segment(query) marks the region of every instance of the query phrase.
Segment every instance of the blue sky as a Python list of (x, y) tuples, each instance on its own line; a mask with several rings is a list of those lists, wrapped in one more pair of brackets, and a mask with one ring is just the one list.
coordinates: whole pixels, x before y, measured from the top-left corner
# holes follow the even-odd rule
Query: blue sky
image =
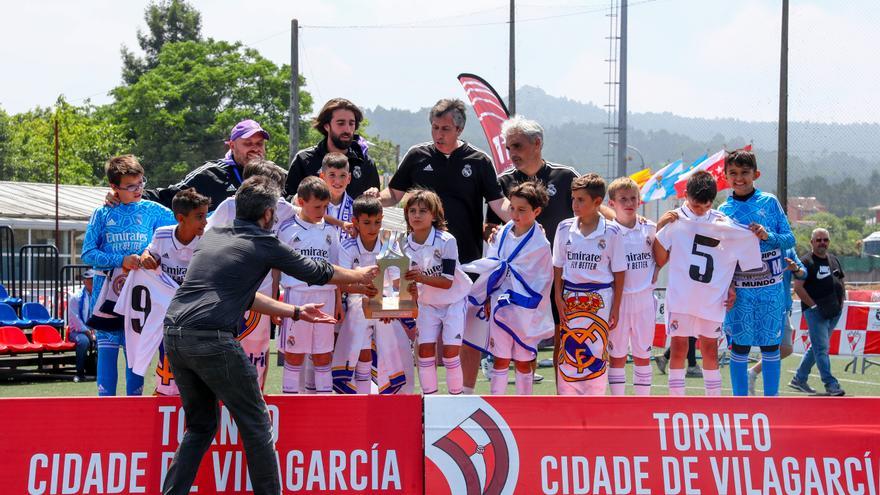
[[(362, 105), (413, 109), (429, 105), (443, 96), (464, 96), (454, 77), (461, 72), (476, 72), (507, 94), (507, 0), (444, 0), (295, 1), (269, 0), (250, 4), (228, 0), (193, 1), (203, 15), (203, 31), (207, 36), (244, 42), (280, 64), (289, 61), (289, 22), (295, 16), (301, 23), (301, 69), (317, 102), (343, 95)], [(774, 120), (777, 112), (780, 0), (630, 0), (630, 111), (664, 112), (703, 117), (734, 117), (750, 120)], [(51, 105), (59, 93), (76, 103), (88, 97), (99, 104), (110, 100), (105, 93), (120, 82), (120, 45), (136, 46), (135, 29), (142, 27), (145, 2), (98, 0), (1, 1), (5, 23), (0, 35), (4, 74), (0, 81), (0, 107), (13, 114), (38, 105)], [(880, 2), (869, 0), (791, 0), (790, 118), (829, 122), (878, 121), (880, 68), (875, 27), (880, 21)], [(524, 0), (518, 3), (517, 84), (539, 86), (550, 94), (603, 105), (607, 98), (607, 0)], [(319, 26), (368, 26), (332, 28)]]

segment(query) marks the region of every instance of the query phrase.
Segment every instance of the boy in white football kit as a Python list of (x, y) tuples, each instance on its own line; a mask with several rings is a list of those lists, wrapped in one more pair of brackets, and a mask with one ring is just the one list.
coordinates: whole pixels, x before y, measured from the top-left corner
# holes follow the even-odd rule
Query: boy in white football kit
[[(359, 285), (343, 287), (347, 294), (346, 315), (335, 344), (332, 373), (334, 390), (339, 393), (350, 394), (369, 394), (371, 390), (374, 353), (376, 361), (378, 390), (379, 394), (411, 393), (412, 387), (413, 360), (411, 348), (407, 345), (408, 353), (399, 353), (400, 339), (410, 342), (398, 320), (366, 319), (363, 306), (368, 298), (378, 294), (378, 288)], [(376, 265), (378, 256), (387, 246), (380, 238), (383, 215), (382, 205), (377, 198), (362, 196), (354, 201), (352, 221), (357, 229), (358, 237), (342, 241), (339, 257), (339, 266), (350, 268)], [(392, 279), (400, 276), (396, 269), (389, 269), (384, 278), (386, 285), (382, 290), (384, 295), (392, 295)]]
[(420, 189), (409, 190), (404, 206), (404, 214), (410, 231), (405, 248), (405, 254), (410, 258), (411, 268), (405, 275), (408, 280), (416, 282), (410, 285), (410, 290), (417, 290), (419, 311), (416, 321), (418, 332), (418, 359), (420, 386), (424, 394), (437, 393), (436, 345), (442, 333), (443, 353), (442, 359), (445, 368), (448, 393), (453, 395), (462, 394), (463, 379), (459, 351), (462, 343), (466, 310), (466, 299), (472, 284), (470, 278), (463, 272), (459, 263), (456, 239), (446, 231), (446, 224), (443, 207), (439, 198), (434, 192)]
[(620, 311), (620, 301), (626, 277), (626, 259), (619, 227), (598, 213), (606, 191), (604, 180), (591, 172), (572, 181), (572, 208), (576, 216), (559, 223), (554, 241), (553, 258), (556, 302), (561, 319), (559, 334), (555, 336), (557, 357), (557, 392), (561, 395), (604, 395), (607, 387), (607, 346), (610, 333), (617, 327)]
[[(155, 231), (151, 242), (141, 256), (141, 266), (149, 270), (158, 268), (179, 286), (184, 280), (193, 253), (206, 229), (210, 199), (197, 193), (194, 188), (177, 192), (172, 200), (172, 208), (178, 223), (178, 225), (161, 227)], [(164, 347), (161, 343), (158, 348), (159, 352), (159, 359), (156, 369), (156, 385), (155, 394), (173, 396), (180, 395), (164, 351)], [(162, 329), (161, 324), (163, 316), (158, 319), (160, 323), (158, 329), (160, 342)], [(147, 297), (158, 294), (148, 293)]]
[(718, 366), (718, 339), (723, 338), (722, 326), (726, 312), (733, 303), (732, 279), (737, 263), (744, 270), (760, 268), (762, 264), (758, 238), (749, 229), (734, 222), (727, 216), (711, 208), (718, 190), (712, 174), (702, 171), (694, 174), (687, 181), (687, 201), (684, 206), (664, 214), (660, 219), (653, 250), (657, 266), (670, 265), (669, 282), (666, 296), (667, 332), (671, 337), (671, 352), (669, 366), (669, 395), (685, 395), (685, 372), (684, 361), (688, 347), (688, 337), (698, 337), (702, 358), (705, 393), (710, 396), (721, 395), (721, 378)]
[(553, 280), (552, 255), (549, 241), (536, 219), (548, 202), (548, 190), (539, 182), (527, 181), (512, 188), (508, 194), (512, 220), (505, 224), (489, 247), (486, 257), (464, 266), (465, 271), (481, 274), (473, 286), (468, 301), (474, 305), (490, 304), (488, 350), (495, 358), (491, 377), (491, 394), (503, 395), (507, 389), (509, 364), (513, 360), (515, 368), (515, 385), (517, 395), (531, 395), (534, 377), (531, 365), (537, 355), (537, 346), (540, 341), (553, 335), (555, 326), (552, 317), (550, 291)]
[[(278, 236), (280, 241), (292, 247), (305, 257), (336, 263), (339, 247), (339, 236), (337, 230), (323, 220), (330, 197), (328, 186), (319, 177), (308, 177), (299, 184), (296, 200), (301, 212), (280, 226)], [(280, 345), (285, 355), (282, 389), (284, 393), (299, 393), (301, 375), (306, 354), (311, 355), (314, 364), (316, 393), (323, 394), (332, 393), (331, 359), (334, 343), (334, 324), (315, 323), (287, 318), (282, 321), (280, 336)], [(341, 300), (341, 292), (333, 285), (311, 286), (291, 276), (282, 275), (281, 280), (285, 302), (292, 305), (311, 303), (323, 304), (322, 311), (333, 315), (340, 322), (344, 321)]]
[(353, 211), (353, 198), (345, 191), (351, 182), (348, 158), (344, 153), (332, 152), (324, 156), (319, 177), (329, 186), (331, 198), (328, 204), (326, 216), (337, 221), (341, 239), (351, 239), (343, 225), (352, 221)]
[(612, 395), (624, 395), (626, 380), (625, 364), (628, 353), (633, 355), (633, 386), (636, 395), (650, 395), (653, 374), (650, 363), (655, 327), (655, 301), (653, 293), (657, 270), (651, 251), (657, 226), (653, 222), (639, 220), (636, 213), (640, 202), (639, 186), (629, 176), (615, 179), (608, 187), (609, 204), (614, 208), (616, 216), (615, 222), (619, 229), (626, 257), (626, 275), (620, 307), (620, 319), (616, 329), (610, 332), (608, 349), (610, 358), (608, 380)]

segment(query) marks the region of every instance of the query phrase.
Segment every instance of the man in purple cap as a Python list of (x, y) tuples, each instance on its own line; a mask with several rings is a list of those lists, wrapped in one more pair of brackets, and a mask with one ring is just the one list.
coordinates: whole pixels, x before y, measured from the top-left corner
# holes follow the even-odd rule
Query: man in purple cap
[(211, 198), (211, 211), (225, 199), (234, 195), (241, 183), (243, 166), (253, 159), (265, 157), (265, 143), (269, 138), (269, 134), (256, 121), (248, 119), (240, 122), (234, 126), (227, 141), (228, 151), (222, 159), (208, 162), (187, 174), (185, 178), (178, 183), (165, 188), (144, 190), (144, 199), (161, 203), (170, 209), (173, 196), (182, 189), (194, 188), (198, 193)]

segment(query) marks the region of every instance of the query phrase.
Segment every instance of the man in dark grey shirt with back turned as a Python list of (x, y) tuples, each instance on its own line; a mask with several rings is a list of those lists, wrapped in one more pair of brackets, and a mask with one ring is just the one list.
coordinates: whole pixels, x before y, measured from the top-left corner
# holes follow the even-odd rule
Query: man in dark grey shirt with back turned
[(278, 240), (270, 230), (275, 222), (275, 206), (281, 191), (265, 177), (252, 177), (244, 182), (236, 194), (236, 218), (232, 227), (211, 229), (202, 238), (189, 266), (185, 280), (172, 299), (164, 321), (164, 344), (179, 390), (186, 417), (186, 431), (169, 468), (163, 487), (163, 494), (188, 495), (202, 458), (209, 447), (217, 429), (220, 400), (228, 408), (240, 431), (255, 495), (279, 495), (281, 491), (269, 414), (256, 378), (258, 372), (235, 339), (244, 312), (249, 309), (265, 314), (322, 323), (335, 323), (331, 316), (321, 311), (322, 304), (289, 305), (257, 293), (257, 289), (271, 269), (276, 268), (309, 284), (362, 285), (361, 290), (372, 292), (372, 279), (379, 272), (375, 266), (351, 270), (306, 258)]

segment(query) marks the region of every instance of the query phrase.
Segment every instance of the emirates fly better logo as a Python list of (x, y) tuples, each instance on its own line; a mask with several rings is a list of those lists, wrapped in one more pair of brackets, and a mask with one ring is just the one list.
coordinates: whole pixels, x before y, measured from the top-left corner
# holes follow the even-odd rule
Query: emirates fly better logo
[[(485, 400), (477, 396), (457, 397), (427, 396), (425, 400), (425, 452), (434, 473), (445, 481), (447, 490), (440, 492), (465, 495), (504, 495), (514, 493), (519, 469), (519, 456), (515, 438), (501, 414)], [(427, 485), (436, 489), (438, 480), (434, 479)]]

